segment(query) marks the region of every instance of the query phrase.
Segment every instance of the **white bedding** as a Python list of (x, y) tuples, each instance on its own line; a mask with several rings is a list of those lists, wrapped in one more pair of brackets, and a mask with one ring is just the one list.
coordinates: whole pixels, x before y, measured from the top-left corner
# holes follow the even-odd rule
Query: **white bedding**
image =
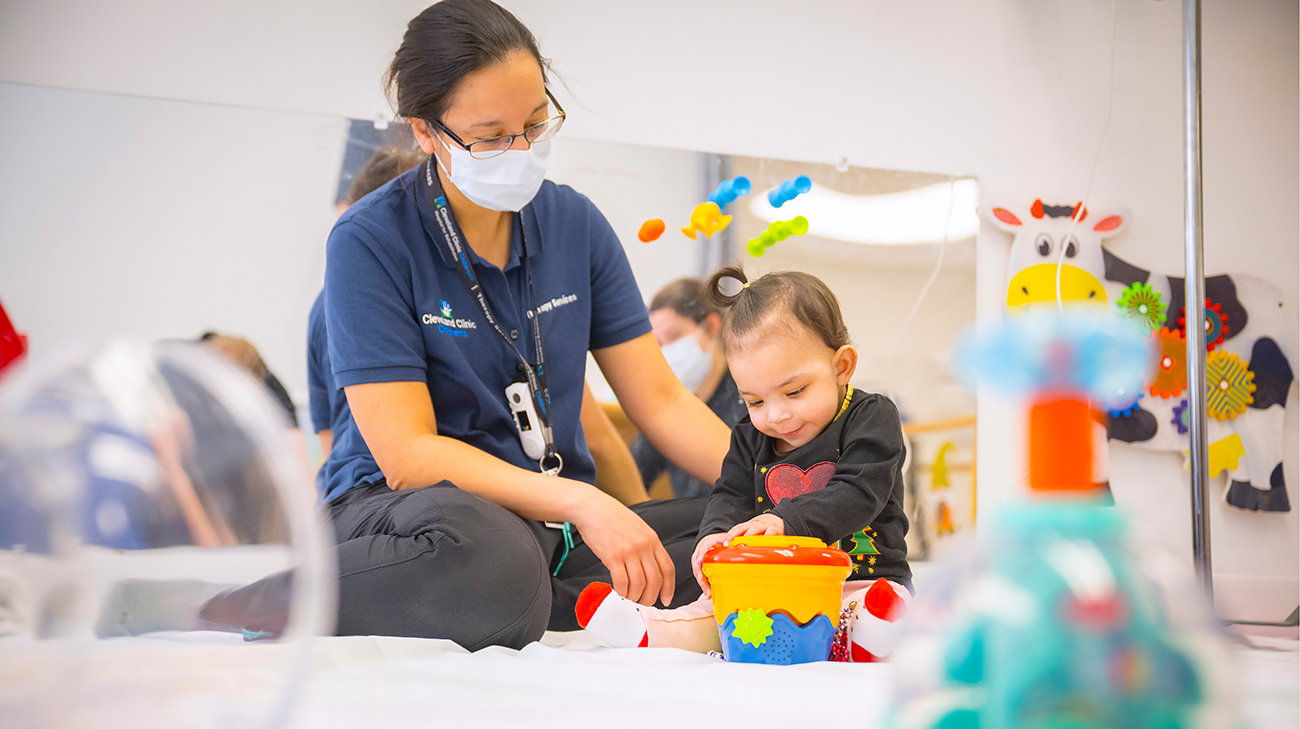
[[(471, 655), (449, 641), (375, 637), (335, 637), (317, 641), (311, 676), (294, 714), (292, 726), (307, 729), (428, 726), (497, 727), (673, 726), (680, 722), (717, 727), (880, 727), (880, 709), (887, 699), (892, 674), (890, 665), (814, 664), (786, 667), (727, 664), (713, 658), (672, 649), (609, 649), (580, 633), (548, 633), (542, 642), (518, 651), (493, 647)], [(114, 676), (96, 691), (96, 701), (51, 706), (69, 727), (232, 727), (255, 710), (266, 716), (266, 702), (279, 685), (287, 645), (239, 643), (238, 637), (202, 632), (101, 641), (94, 655), (96, 676)], [(1296, 641), (1273, 639), (1263, 648), (1239, 649), (1247, 715), (1257, 729), (1300, 727), (1300, 671)], [(12, 713), (0, 725), (14, 724)], [(108, 712), (98, 701), (111, 701)]]

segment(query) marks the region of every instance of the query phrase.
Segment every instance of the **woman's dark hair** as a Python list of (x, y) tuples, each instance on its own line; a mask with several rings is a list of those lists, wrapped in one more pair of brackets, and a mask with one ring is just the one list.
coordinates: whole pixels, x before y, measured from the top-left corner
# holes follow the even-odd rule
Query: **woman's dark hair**
[(649, 310), (652, 312), (667, 308), (672, 310), (677, 314), (698, 324), (702, 323), (709, 314), (721, 314), (720, 310), (710, 301), (703, 282), (694, 278), (683, 278), (668, 284), (657, 292), (650, 303)]
[[(817, 337), (833, 351), (851, 343), (837, 299), (832, 291), (819, 278), (803, 272), (787, 271), (768, 273), (750, 283), (741, 267), (729, 266), (716, 271), (709, 279), (706, 288), (711, 303), (724, 311), (722, 333), (724, 351), (730, 343), (762, 340), (773, 323), (793, 332), (796, 321)], [(723, 292), (721, 286), (723, 279), (735, 279), (743, 285), (738, 292), (730, 295)]]
[(406, 148), (390, 145), (379, 148), (369, 159), (354, 179), (343, 201), (349, 206), (401, 174), (422, 162), (424, 156), (417, 147)]
[(440, 120), (450, 106), (453, 95), (465, 76), (507, 59), (515, 52), (527, 51), (538, 61), (545, 81), (550, 62), (542, 57), (535, 37), (514, 15), (490, 0), (444, 0), (427, 8), (409, 22), (401, 44), (385, 76), (385, 86), (398, 116), (429, 121)]

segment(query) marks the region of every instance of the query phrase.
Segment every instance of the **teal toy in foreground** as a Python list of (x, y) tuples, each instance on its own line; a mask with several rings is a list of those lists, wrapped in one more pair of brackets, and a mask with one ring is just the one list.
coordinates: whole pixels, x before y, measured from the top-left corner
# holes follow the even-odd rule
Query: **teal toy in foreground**
[(1104, 486), (1093, 474), (1092, 446), (1105, 419), (1097, 409), (1116, 388), (1135, 390), (1147, 372), (1143, 330), (1082, 311), (1023, 313), (969, 336), (958, 346), (956, 358), (965, 380), (1028, 399), (1029, 482), (1033, 496), (1003, 506), (981, 531), (981, 541), (921, 590), (913, 622), (915, 632), (897, 650), (898, 689), (889, 724), (893, 729), (1236, 729), (1239, 725), (1223, 698), (1231, 695), (1230, 654), (1207, 618), (1197, 625), (1185, 617), (1198, 606), (1196, 593), (1176, 596), (1141, 570), (1142, 558), (1129, 547), (1127, 523), (1115, 508), (1100, 504)]
[(952, 699), (972, 691), (982, 699), (974, 706), (951, 706), (932, 727), (1070, 727), (1080, 729), (1170, 729), (1195, 726), (1194, 711), (1204, 698), (1202, 683), (1190, 658), (1163, 621), (1123, 543), (1124, 526), (1114, 507), (1077, 504), (1030, 503), (1007, 508), (992, 524), (999, 547), (976, 589), (987, 601), (976, 611), (954, 621), (942, 654), (944, 692)]

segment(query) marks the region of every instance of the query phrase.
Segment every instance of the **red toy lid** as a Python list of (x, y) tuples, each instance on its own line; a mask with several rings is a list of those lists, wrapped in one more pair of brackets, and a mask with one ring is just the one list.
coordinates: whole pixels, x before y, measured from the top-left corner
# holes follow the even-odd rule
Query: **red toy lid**
[(852, 562), (845, 551), (827, 546), (819, 539), (808, 537), (778, 536), (747, 536), (734, 538), (729, 545), (718, 544), (709, 549), (703, 559), (704, 563), (731, 564), (803, 565), (850, 567)]

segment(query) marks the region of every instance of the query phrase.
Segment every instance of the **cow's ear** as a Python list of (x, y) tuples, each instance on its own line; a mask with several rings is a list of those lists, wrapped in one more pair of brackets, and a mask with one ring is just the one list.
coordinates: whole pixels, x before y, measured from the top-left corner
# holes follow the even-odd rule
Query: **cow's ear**
[[(1100, 238), (1105, 238), (1118, 234), (1127, 228), (1131, 217), (1130, 213), (1126, 210), (1117, 210), (1119, 211), (1106, 212), (1087, 222)], [(1089, 218), (1093, 217), (1090, 212)]]
[(1021, 219), (1007, 208), (991, 203), (985, 203), (980, 206), (980, 214), (987, 222), (1004, 231), (1014, 234), (1023, 229), (1023, 224)]

